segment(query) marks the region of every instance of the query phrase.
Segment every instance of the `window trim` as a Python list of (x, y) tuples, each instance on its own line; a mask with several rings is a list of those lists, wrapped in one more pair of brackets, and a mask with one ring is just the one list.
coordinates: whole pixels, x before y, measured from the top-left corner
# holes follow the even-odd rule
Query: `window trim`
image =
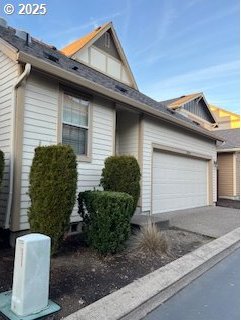
[[(93, 103), (91, 97), (86, 95), (86, 94), (79, 93), (71, 89), (64, 89), (64, 88), (59, 90), (59, 106), (58, 127), (58, 143), (62, 144), (62, 138), (63, 124), (69, 125), (74, 127), (86, 129), (87, 131), (87, 151), (86, 155), (76, 155), (76, 158), (78, 162), (91, 162), (92, 160), (92, 133), (93, 107)], [(68, 95), (78, 98), (87, 98), (89, 102), (88, 111), (88, 127), (84, 126), (74, 125), (70, 123), (66, 122), (63, 121), (63, 116), (64, 96), (65, 94)]]

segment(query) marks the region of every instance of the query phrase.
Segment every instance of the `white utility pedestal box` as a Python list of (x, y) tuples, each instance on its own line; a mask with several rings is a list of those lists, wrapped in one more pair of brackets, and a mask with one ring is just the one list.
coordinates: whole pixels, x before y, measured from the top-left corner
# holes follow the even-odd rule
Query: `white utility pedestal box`
[(13, 283), (11, 305), (11, 309), (17, 316), (25, 316), (39, 312), (48, 307), (49, 285), (50, 255), (50, 238), (44, 235), (35, 233), (37, 234), (31, 234), (17, 238), (16, 244), (15, 255), (14, 270)]

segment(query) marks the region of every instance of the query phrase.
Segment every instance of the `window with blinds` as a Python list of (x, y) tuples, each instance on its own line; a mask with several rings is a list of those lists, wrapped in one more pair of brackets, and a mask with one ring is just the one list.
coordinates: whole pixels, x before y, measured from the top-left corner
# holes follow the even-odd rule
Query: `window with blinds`
[(63, 100), (62, 137), (62, 143), (72, 146), (72, 147), (77, 155), (88, 155), (88, 141), (89, 119), (89, 101), (81, 97), (73, 96), (65, 93)]

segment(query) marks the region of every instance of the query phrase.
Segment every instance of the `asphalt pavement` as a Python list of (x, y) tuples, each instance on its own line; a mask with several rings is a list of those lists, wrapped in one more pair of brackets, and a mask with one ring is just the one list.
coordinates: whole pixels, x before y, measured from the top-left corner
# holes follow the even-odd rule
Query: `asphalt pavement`
[(239, 283), (240, 279), (240, 250), (238, 249), (194, 281), (145, 317), (144, 320), (240, 320), (240, 287)]

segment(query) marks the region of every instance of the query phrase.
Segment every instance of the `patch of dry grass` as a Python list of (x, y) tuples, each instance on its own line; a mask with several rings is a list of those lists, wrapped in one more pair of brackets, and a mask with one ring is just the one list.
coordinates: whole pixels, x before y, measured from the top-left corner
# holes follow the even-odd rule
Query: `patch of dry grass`
[(145, 254), (150, 254), (159, 255), (166, 254), (168, 249), (168, 245), (167, 240), (165, 236), (154, 223), (150, 220), (148, 220), (147, 224), (144, 226), (133, 236), (132, 241), (132, 245), (134, 250), (141, 252)]

